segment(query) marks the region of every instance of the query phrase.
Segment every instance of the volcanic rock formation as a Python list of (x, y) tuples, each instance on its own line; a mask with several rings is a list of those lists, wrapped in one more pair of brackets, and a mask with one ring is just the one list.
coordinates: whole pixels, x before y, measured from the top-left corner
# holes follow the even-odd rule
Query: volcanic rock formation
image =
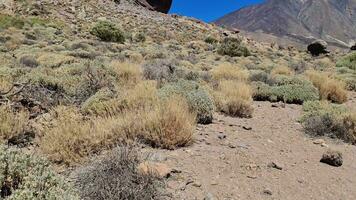
[(170, 9), (172, 2), (172, 0), (135, 0), (138, 4), (147, 8), (151, 10), (153, 10), (164, 13), (168, 13), (168, 12)]

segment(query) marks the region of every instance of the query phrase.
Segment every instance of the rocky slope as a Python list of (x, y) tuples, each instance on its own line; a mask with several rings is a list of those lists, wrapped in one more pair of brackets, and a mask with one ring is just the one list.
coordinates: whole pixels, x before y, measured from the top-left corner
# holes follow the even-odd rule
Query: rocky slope
[(284, 36), (296, 41), (308, 42), (316, 38), (320, 38), (325, 40), (334, 45), (348, 47), (351, 45), (356, 38), (356, 0), (267, 0), (265, 3), (241, 9), (235, 12), (229, 14), (217, 20), (216, 23), (224, 26), (237, 28), (252, 32), (260, 32), (272, 34), (278, 37)]

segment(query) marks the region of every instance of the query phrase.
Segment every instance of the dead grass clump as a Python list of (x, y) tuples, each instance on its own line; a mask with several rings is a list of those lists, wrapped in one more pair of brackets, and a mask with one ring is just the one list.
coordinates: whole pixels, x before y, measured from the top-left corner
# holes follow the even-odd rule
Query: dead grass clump
[(77, 176), (76, 182), (76, 186), (80, 192), (81, 198), (86, 200), (93, 199), (100, 199), (123, 200), (121, 199), (139, 200), (160, 199), (161, 194), (160, 191), (162, 184), (159, 179), (155, 178), (154, 174), (145, 174), (139, 173), (138, 168), (141, 161), (138, 151), (133, 147), (128, 147), (124, 146), (114, 150), (113, 152), (81, 170)]
[(272, 77), (273, 76), (277, 75), (281, 75), (292, 76), (294, 73), (289, 67), (285, 66), (278, 66), (274, 68), (273, 68), (271, 72)]
[(23, 111), (15, 112), (11, 109), (11, 107), (7, 105), (0, 105), (0, 141), (1, 143), (8, 140), (13, 137), (18, 135), (24, 133), (28, 124), (29, 117), (28, 113)]
[(60, 65), (69, 64), (73, 62), (74, 62), (74, 57), (56, 53), (41, 53), (37, 59), (38, 64), (42, 66), (53, 68), (56, 68), (62, 66)]
[(223, 80), (230, 80), (247, 81), (249, 77), (249, 75), (248, 71), (244, 70), (239, 67), (229, 63), (222, 63), (211, 71), (212, 76), (214, 80), (218, 81)]
[(141, 80), (142, 78), (142, 72), (140, 66), (136, 64), (126, 62), (113, 61), (110, 65), (110, 69), (112, 70), (122, 83), (126, 84), (130, 84), (131, 83), (135, 84)]
[(215, 95), (218, 110), (229, 115), (236, 117), (251, 117), (253, 112), (252, 101), (252, 90), (250, 86), (245, 83), (241, 82), (234, 81), (228, 80), (230, 81), (221, 81), (219, 84), (218, 89)]
[(183, 97), (175, 96), (163, 101), (160, 105), (155, 108), (150, 112), (147, 115), (142, 123), (144, 123), (144, 130), (140, 136), (148, 143), (155, 147), (159, 147), (169, 149), (176, 149), (174, 148), (185, 146), (191, 143), (193, 139), (193, 135), (195, 128), (195, 118), (196, 114), (190, 112), (189, 107), (186, 101)]
[(306, 72), (307, 77), (311, 80), (315, 87), (317, 87), (319, 91), (320, 97), (323, 100), (329, 100), (336, 103), (343, 103), (347, 101), (347, 92), (345, 89), (345, 84), (342, 82), (329, 76), (327, 73), (319, 72), (310, 70)]

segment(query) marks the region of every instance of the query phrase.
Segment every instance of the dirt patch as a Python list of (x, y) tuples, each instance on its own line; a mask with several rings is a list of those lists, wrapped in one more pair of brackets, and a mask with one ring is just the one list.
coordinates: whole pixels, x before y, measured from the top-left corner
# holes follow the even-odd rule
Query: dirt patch
[[(272, 107), (272, 103), (262, 102), (254, 102), (255, 113), (253, 118), (249, 119), (232, 118), (221, 115), (217, 115), (213, 124), (204, 126), (198, 126), (196, 133), (196, 141), (193, 146), (175, 151), (160, 151), (155, 153), (165, 158), (163, 162), (174, 168), (176, 172), (167, 181), (168, 190), (172, 193), (172, 199), (208, 199), (214, 197), (214, 199), (301, 199), (356, 199), (355, 179), (356, 161), (355, 157), (356, 147), (325, 138), (323, 145), (318, 144), (313, 138), (309, 138), (303, 133), (301, 125), (297, 121), (301, 113), (301, 106), (295, 105), (286, 105), (286, 107)], [(338, 169), (319, 162), (322, 155), (328, 148), (340, 151), (344, 157), (344, 165)], [(277, 167), (271, 167), (272, 162)]]

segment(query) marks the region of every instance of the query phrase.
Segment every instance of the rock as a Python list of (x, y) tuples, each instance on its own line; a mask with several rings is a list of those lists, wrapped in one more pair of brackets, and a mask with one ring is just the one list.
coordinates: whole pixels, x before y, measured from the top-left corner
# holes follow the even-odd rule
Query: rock
[(192, 185), (192, 186), (197, 187), (201, 187), (203, 185), (199, 182), (194, 182)]
[(265, 189), (264, 191), (263, 189), (263, 194), (268, 195), (272, 195), (272, 191), (269, 189)]
[(317, 40), (308, 45), (307, 49), (309, 53), (310, 53), (314, 56), (319, 56), (321, 54), (325, 54), (330, 52), (326, 50), (328, 45), (325, 41), (321, 40)]
[(247, 131), (252, 130), (252, 127), (243, 126), (242, 128), (245, 130), (249, 130)]
[(208, 193), (204, 198), (204, 200), (214, 200), (215, 199), (213, 195), (210, 193)]
[(168, 13), (170, 9), (172, 4), (172, 0), (135, 0), (136, 3), (151, 10), (152, 10), (164, 13)]
[(225, 139), (226, 139), (227, 136), (225, 134), (222, 134), (218, 135), (218, 137), (220, 140)]
[(171, 168), (170, 168), (165, 164), (161, 163), (149, 162), (144, 162), (140, 164), (139, 163), (138, 170), (140, 172), (138, 173), (147, 175), (148, 174), (152, 174), (160, 178), (167, 178), (169, 177), (171, 172)]
[(279, 164), (281, 163), (272, 162), (267, 165), (269, 168), (274, 168), (280, 170), (284, 169), (283, 168), (283, 165)]
[(320, 161), (322, 163), (324, 163), (335, 167), (339, 167), (342, 166), (343, 162), (343, 160), (342, 153), (337, 151), (328, 150), (326, 153), (324, 153)]
[(355, 51), (356, 51), (356, 43), (352, 46), (351, 46), (350, 50)]
[(326, 142), (324, 141), (326, 140), (321, 139), (317, 139), (312, 142), (315, 144), (320, 145)]

